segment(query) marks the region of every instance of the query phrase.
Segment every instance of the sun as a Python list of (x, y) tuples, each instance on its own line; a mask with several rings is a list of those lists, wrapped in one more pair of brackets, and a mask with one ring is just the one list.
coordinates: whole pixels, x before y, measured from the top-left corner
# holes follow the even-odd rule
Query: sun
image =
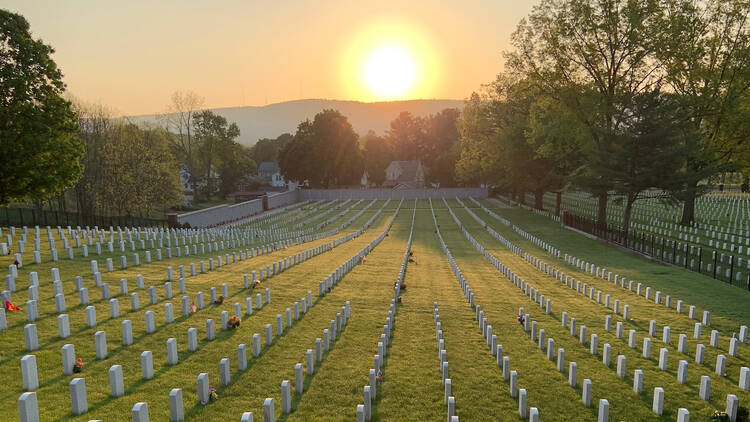
[(392, 99), (403, 95), (413, 86), (416, 76), (416, 68), (415, 63), (410, 54), (402, 48), (397, 46), (387, 45), (389, 46), (383, 46), (374, 51), (367, 59), (364, 68), (364, 79), (374, 94), (384, 99)]

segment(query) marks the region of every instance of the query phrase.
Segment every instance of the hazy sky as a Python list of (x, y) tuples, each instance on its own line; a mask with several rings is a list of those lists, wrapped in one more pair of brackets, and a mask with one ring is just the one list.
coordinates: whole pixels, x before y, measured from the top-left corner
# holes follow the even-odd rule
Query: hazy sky
[(304, 98), (319, 98), (373, 101), (383, 99), (366, 84), (364, 67), (370, 57), (383, 46), (394, 47), (411, 58), (414, 69), (414, 82), (410, 89), (391, 99), (428, 98), (463, 99), (482, 84), (491, 81), (502, 67), (502, 51), (509, 48), (510, 36), (519, 20), (528, 13), (537, 1), (512, 0), (417, 0), (405, 1), (383, 0), (352, 1), (338, 0), (215, 1), (91, 0), (0, 0), (0, 7), (23, 14), (30, 23), (33, 34), (56, 48), (54, 58), (63, 71), (70, 93), (86, 101), (103, 103), (124, 114), (144, 114), (164, 111), (171, 93), (177, 90), (192, 90), (204, 98), (207, 107), (259, 105)]

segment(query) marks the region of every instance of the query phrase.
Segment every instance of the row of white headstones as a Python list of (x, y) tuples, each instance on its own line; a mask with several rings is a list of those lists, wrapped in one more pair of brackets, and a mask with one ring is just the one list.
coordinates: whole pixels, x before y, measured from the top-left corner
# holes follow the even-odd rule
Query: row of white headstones
[[(84, 378), (75, 378), (70, 384), (72, 409), (74, 414), (80, 414), (87, 411)], [(35, 393), (29, 392), (23, 394), (19, 399), (19, 413), (23, 422), (38, 420), (38, 411)], [(38, 385), (35, 355), (26, 355), (21, 361), (24, 389), (35, 389)], [(322, 297), (362, 258), (364, 250), (338, 268), (326, 280), (326, 290), (320, 293)], [(279, 266), (280, 271), (332, 248), (332, 244), (326, 244), (296, 255), (294, 259), (280, 261)], [(121, 365), (113, 365), (109, 372), (112, 397), (118, 397), (124, 394)], [(181, 389), (174, 389), (170, 394), (170, 407), (173, 418), (183, 414)], [(75, 359), (74, 346), (69, 344), (62, 347), (64, 373), (71, 374)], [(141, 361), (144, 380), (153, 377), (153, 359), (150, 351), (144, 351), (141, 356)], [(106, 359), (106, 334), (99, 330), (95, 335), (95, 342), (98, 359)], [(170, 337), (167, 341), (168, 365), (178, 364), (176, 339)], [(202, 404), (207, 404), (208, 384), (207, 374), (201, 374), (198, 378), (199, 396)], [(133, 409), (133, 420), (148, 421), (148, 412), (146, 403), (137, 403)], [(342, 315), (350, 316), (350, 305), (348, 301), (336, 320), (331, 320), (331, 329), (333, 333), (340, 332), (342, 324)], [(123, 324), (123, 345), (132, 344), (132, 323), (127, 319)], [(222, 386), (229, 382), (229, 359), (223, 359), (220, 363)], [(191, 327), (188, 331), (189, 351), (197, 350), (197, 331)], [(207, 340), (214, 340), (214, 324), (212, 319), (207, 319), (206, 324)], [(154, 331), (153, 312), (146, 311), (146, 325), (148, 334)], [(256, 358), (260, 353), (260, 335), (256, 333), (253, 337), (253, 353)], [(303, 314), (307, 311), (307, 305), (312, 306), (312, 294), (309, 290), (306, 297), (301, 299)], [(38, 346), (38, 341), (34, 339), (35, 327), (28, 330), (27, 345)], [(361, 231), (337, 239), (333, 244), (341, 244), (358, 236)], [(266, 346), (270, 346), (273, 339), (270, 324), (266, 324)], [(228, 329), (229, 312), (223, 311), (221, 315), (223, 329)], [(277, 336), (283, 333), (282, 319), (280, 314), (276, 317)], [(182, 296), (183, 315), (189, 315), (188, 297)], [(294, 302), (294, 321), (299, 318), (300, 302)], [(292, 326), (291, 308), (286, 309), (287, 328)], [(247, 298), (247, 315), (252, 315), (252, 298)], [(235, 315), (240, 316), (241, 307), (238, 302), (234, 306)], [(238, 354), (241, 358), (245, 349), (244, 345), (239, 345)], [(270, 290), (266, 288), (266, 303), (270, 303)], [(199, 309), (202, 308), (202, 293), (198, 292)], [(258, 309), (262, 308), (261, 295), (257, 294)], [(276, 263), (272, 274), (269, 266), (265, 274), (276, 275)], [(244, 414), (242, 420), (252, 420), (252, 414)], [(224, 296), (228, 296), (226, 283), (221, 288)], [(328, 337), (325, 329), (324, 335), (327, 351), (328, 347)], [(245, 289), (248, 289), (248, 275), (245, 273)], [(211, 288), (212, 300), (215, 300), (215, 288)], [(169, 316), (172, 312), (167, 312), (167, 323), (171, 322)], [(390, 225), (377, 241), (382, 240)], [(374, 215), (367, 224), (372, 222), (378, 215)], [(171, 311), (171, 303), (166, 304)], [(262, 267), (259, 274), (263, 277)], [(185, 276), (181, 266), (181, 275)], [(111, 317), (119, 317), (118, 313)], [(271, 398), (271, 413), (273, 407)], [(169, 266), (168, 273), (172, 272)]]
[[(539, 270), (552, 275), (559, 280), (573, 288), (575, 279), (570, 279), (561, 272), (533, 257), (528, 254), (524, 254), (526, 259)], [(594, 266), (579, 259), (565, 255), (566, 261), (587, 272), (594, 273)], [(740, 380), (739, 385), (742, 390), (747, 391), (750, 384), (750, 369), (743, 367), (740, 372)], [(663, 389), (656, 388), (654, 398), (654, 412), (661, 414), (663, 407)], [(709, 376), (702, 376), (701, 381), (700, 398), (707, 401), (710, 390), (710, 380)], [(525, 293), (533, 300), (539, 301), (541, 307), (544, 302), (544, 295), (538, 300), (538, 291), (528, 288), (528, 284), (521, 280)], [(732, 415), (737, 413), (737, 396), (729, 395), (727, 399), (727, 414)], [(687, 376), (687, 361), (680, 361), (677, 379), (680, 383), (685, 383)], [(720, 354), (717, 358), (716, 373), (724, 377), (726, 358)], [(666, 370), (668, 351), (665, 347), (661, 349), (659, 366), (662, 370)], [(636, 370), (634, 390), (639, 393), (642, 388), (642, 371)], [(596, 276), (612, 281), (612, 273), (596, 266)], [(618, 359), (618, 375), (623, 377), (625, 369), (625, 356), (620, 355)], [(686, 353), (687, 335), (681, 334), (678, 349), (681, 353)], [(733, 337), (730, 341), (730, 355), (737, 356), (738, 339)], [(644, 357), (648, 358), (650, 354), (650, 338), (644, 338)], [(609, 367), (609, 344), (604, 344), (603, 361)], [(701, 365), (704, 347), (699, 344), (695, 360)], [(713, 330), (711, 343), (712, 347), (718, 347), (718, 331)], [(667, 325), (664, 329), (663, 341), (669, 345), (670, 329)], [(591, 353), (595, 355), (597, 341), (596, 334), (592, 334)], [(630, 331), (629, 344), (631, 348), (635, 348), (635, 330)], [(740, 339), (747, 340), (747, 327), (743, 325), (740, 329)], [(710, 319), (710, 314), (707, 310), (703, 312), (704, 324), (708, 326)], [(606, 316), (605, 327), (606, 331), (611, 331), (611, 316)], [(617, 337), (622, 339), (622, 322), (617, 322)], [(655, 329), (655, 321), (651, 320), (649, 335), (653, 336)], [(581, 343), (585, 345), (585, 325), (581, 329)], [(700, 338), (700, 323), (696, 323), (695, 338)], [(575, 335), (575, 319), (571, 318), (571, 333)], [(533, 340), (536, 332), (535, 321), (532, 323), (531, 336)], [(661, 303), (661, 292), (656, 292), (655, 303)], [(646, 288), (646, 299), (650, 300), (651, 287)], [(562, 323), (566, 326), (567, 312), (563, 312)], [(668, 295), (665, 303), (666, 307), (671, 307), (671, 301)], [(694, 319), (695, 307), (691, 307), (690, 318)], [(681, 412), (677, 417), (687, 417), (687, 410)], [(601, 291), (598, 291), (597, 302), (601, 304)], [(593, 286), (589, 291), (589, 296), (593, 300)], [(678, 313), (682, 308), (682, 301), (678, 301)], [(540, 333), (540, 348), (542, 349), (543, 334)], [(609, 308), (609, 294), (604, 305)], [(641, 283), (638, 283), (638, 293), (640, 297)], [(615, 285), (621, 276), (615, 275)], [(619, 301), (615, 300), (615, 313), (618, 306)], [(628, 288), (632, 291), (633, 281), (631, 281)], [(579, 280), (576, 289), (581, 292)], [(625, 289), (623, 276), (620, 282)], [(584, 283), (584, 296), (586, 291), (586, 284)], [(526, 315), (526, 325), (530, 316)], [(548, 299), (546, 308), (550, 308)]]

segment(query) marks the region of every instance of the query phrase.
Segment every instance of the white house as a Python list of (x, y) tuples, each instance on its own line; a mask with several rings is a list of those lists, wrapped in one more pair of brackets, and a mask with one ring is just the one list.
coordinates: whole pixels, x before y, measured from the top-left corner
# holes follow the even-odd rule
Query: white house
[(412, 161), (392, 161), (386, 169), (386, 178), (384, 186), (391, 187), (395, 189), (403, 189), (424, 188), (424, 171), (420, 161), (414, 160)]
[(281, 175), (279, 166), (274, 162), (262, 162), (258, 168), (258, 176), (268, 183), (273, 187), (287, 187), (286, 183), (282, 175)]
[[(190, 173), (186, 166), (182, 166), (179, 171), (180, 182), (182, 187), (183, 194), (188, 195), (194, 195), (193, 185), (190, 182)], [(196, 183), (197, 187), (201, 192), (205, 191), (207, 185), (206, 181), (204, 177), (198, 177)], [(211, 177), (214, 182), (214, 188), (212, 194), (218, 192), (218, 185), (219, 176), (218, 172), (212, 170)]]

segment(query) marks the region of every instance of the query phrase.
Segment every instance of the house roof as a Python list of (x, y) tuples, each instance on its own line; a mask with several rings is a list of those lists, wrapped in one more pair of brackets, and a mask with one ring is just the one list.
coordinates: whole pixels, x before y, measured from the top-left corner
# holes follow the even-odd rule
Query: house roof
[(263, 162), (259, 165), (258, 170), (258, 172), (266, 172), (273, 173), (278, 172), (281, 170), (280, 169), (276, 162), (270, 162), (266, 161), (268, 162)]
[(394, 181), (401, 182), (407, 182), (416, 180), (418, 169), (421, 162), (414, 160), (412, 161), (393, 161), (389, 164), (388, 168), (399, 168), (400, 170), (398, 178)]

